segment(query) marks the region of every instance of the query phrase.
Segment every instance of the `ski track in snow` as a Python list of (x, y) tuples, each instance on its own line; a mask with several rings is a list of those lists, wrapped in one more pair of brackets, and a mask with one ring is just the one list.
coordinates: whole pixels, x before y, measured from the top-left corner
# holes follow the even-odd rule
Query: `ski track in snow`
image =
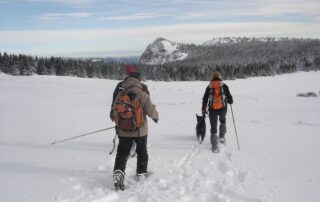
[[(90, 201), (95, 202), (118, 202), (122, 201), (135, 202), (154, 202), (161, 201), (173, 202), (175, 201), (188, 202), (198, 201), (203, 202), (211, 201), (224, 202), (240, 201), (247, 202), (259, 202), (266, 201), (262, 198), (264, 193), (260, 193), (260, 197), (252, 197), (252, 193), (246, 195), (241, 193), (247, 186), (245, 182), (247, 177), (251, 172), (242, 166), (240, 162), (233, 158), (233, 151), (227, 150), (222, 144), (220, 153), (214, 154), (211, 151), (209, 145), (202, 144), (202, 145), (195, 143), (188, 152), (179, 159), (168, 164), (163, 169), (167, 171), (166, 177), (159, 177), (156, 172), (148, 178), (143, 181), (137, 182), (133, 175), (127, 174), (125, 181), (126, 187), (126, 191), (114, 191), (112, 183), (112, 173), (104, 174), (107, 170), (111, 171), (113, 164), (112, 158), (110, 158), (109, 167), (101, 166), (97, 167), (97, 173), (93, 174), (92, 172), (84, 173), (79, 173), (77, 177), (65, 180), (71, 182), (73, 193), (70, 198), (56, 198), (56, 202), (86, 202)], [(155, 161), (154, 168), (164, 163), (160, 161)], [(99, 187), (95, 179), (99, 181), (105, 180), (105, 182)], [(271, 193), (267, 193), (267, 200), (273, 197)], [(85, 187), (92, 187), (89, 183), (94, 184), (95, 188), (91, 189)], [(137, 161), (134, 157), (128, 161)], [(203, 165), (202, 169), (199, 169), (199, 164)], [(97, 178), (91, 176), (97, 175)], [(127, 167), (127, 169), (135, 169)]]

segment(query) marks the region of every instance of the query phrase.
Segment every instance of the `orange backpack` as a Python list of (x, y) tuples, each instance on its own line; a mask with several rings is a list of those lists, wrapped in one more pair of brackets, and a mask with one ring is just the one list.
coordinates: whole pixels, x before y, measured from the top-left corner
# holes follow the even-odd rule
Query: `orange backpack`
[(117, 100), (116, 100), (114, 105), (113, 108), (114, 118), (117, 128), (118, 128), (124, 131), (134, 131), (138, 129), (142, 126), (144, 120), (143, 111), (142, 107), (141, 100), (136, 94), (130, 93), (129, 93), (125, 90), (121, 92), (119, 93), (121, 93)]
[(211, 91), (211, 105), (212, 109), (220, 109), (224, 107), (225, 106), (224, 99), (225, 96), (224, 95), (222, 85), (222, 81), (218, 80), (219, 81), (211, 81), (210, 85)]

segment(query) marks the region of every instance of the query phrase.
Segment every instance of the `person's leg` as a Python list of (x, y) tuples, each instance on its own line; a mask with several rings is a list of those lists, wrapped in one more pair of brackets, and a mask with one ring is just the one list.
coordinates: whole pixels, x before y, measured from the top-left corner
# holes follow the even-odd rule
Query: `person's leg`
[(115, 161), (113, 177), (114, 186), (116, 190), (121, 189), (119, 190), (124, 190), (124, 181), (125, 171), (127, 160), (129, 158), (127, 158), (130, 153), (130, 148), (131, 150), (133, 140), (130, 138), (119, 137), (119, 144), (117, 149), (117, 153)]
[(210, 138), (211, 142), (213, 148), (217, 147), (217, 123), (218, 115), (217, 110), (209, 110), (209, 114), (211, 129), (211, 134)]
[(226, 126), (226, 119), (227, 109), (221, 109), (223, 110), (219, 110), (219, 120), (220, 124), (219, 129), (219, 138), (225, 138), (225, 135), (227, 131)]
[(130, 152), (132, 145), (132, 138), (123, 137), (119, 137), (119, 143), (118, 145), (116, 158), (115, 160), (114, 171), (119, 170), (121, 170), (124, 174), (125, 170), (127, 161), (127, 158), (130, 153)]
[(144, 137), (135, 138), (136, 145), (137, 159), (137, 168), (136, 173), (138, 174), (147, 173), (148, 161), (147, 143), (147, 140), (148, 136), (142, 136)]

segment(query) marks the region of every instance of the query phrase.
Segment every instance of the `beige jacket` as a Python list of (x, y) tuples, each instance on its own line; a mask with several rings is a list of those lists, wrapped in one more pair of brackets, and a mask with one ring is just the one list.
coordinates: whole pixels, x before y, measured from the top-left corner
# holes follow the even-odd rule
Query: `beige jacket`
[[(140, 81), (138, 79), (131, 77), (129, 77), (123, 82), (121, 87), (125, 89), (129, 92), (131, 92), (139, 96), (140, 97), (144, 113), (144, 120), (143, 124), (139, 130), (135, 131), (124, 131), (120, 129), (118, 131), (118, 135), (121, 137), (139, 137), (148, 135), (148, 130), (147, 115), (152, 119), (159, 119), (159, 116), (155, 106), (151, 101), (150, 97), (147, 93), (142, 90), (142, 86)], [(115, 100), (117, 100), (120, 95), (120, 93), (119, 92)]]

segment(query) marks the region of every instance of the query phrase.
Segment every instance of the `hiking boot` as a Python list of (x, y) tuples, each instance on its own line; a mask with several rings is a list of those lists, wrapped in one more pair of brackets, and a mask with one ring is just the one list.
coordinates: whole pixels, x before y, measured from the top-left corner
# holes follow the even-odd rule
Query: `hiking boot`
[(114, 186), (116, 190), (124, 190), (124, 173), (120, 170), (116, 170), (115, 172), (114, 170), (113, 178)]
[(212, 152), (215, 153), (219, 153), (220, 151), (219, 147), (217, 146), (219, 145), (212, 145)]
[(218, 139), (219, 143), (226, 144), (226, 141), (224, 137)]
[(144, 180), (149, 177), (149, 176), (153, 174), (153, 172), (145, 172), (147, 173), (142, 173), (136, 174), (136, 179), (139, 181)]
[(201, 143), (202, 145), (202, 143), (204, 139), (203, 137), (198, 136), (197, 139), (200, 145)]

